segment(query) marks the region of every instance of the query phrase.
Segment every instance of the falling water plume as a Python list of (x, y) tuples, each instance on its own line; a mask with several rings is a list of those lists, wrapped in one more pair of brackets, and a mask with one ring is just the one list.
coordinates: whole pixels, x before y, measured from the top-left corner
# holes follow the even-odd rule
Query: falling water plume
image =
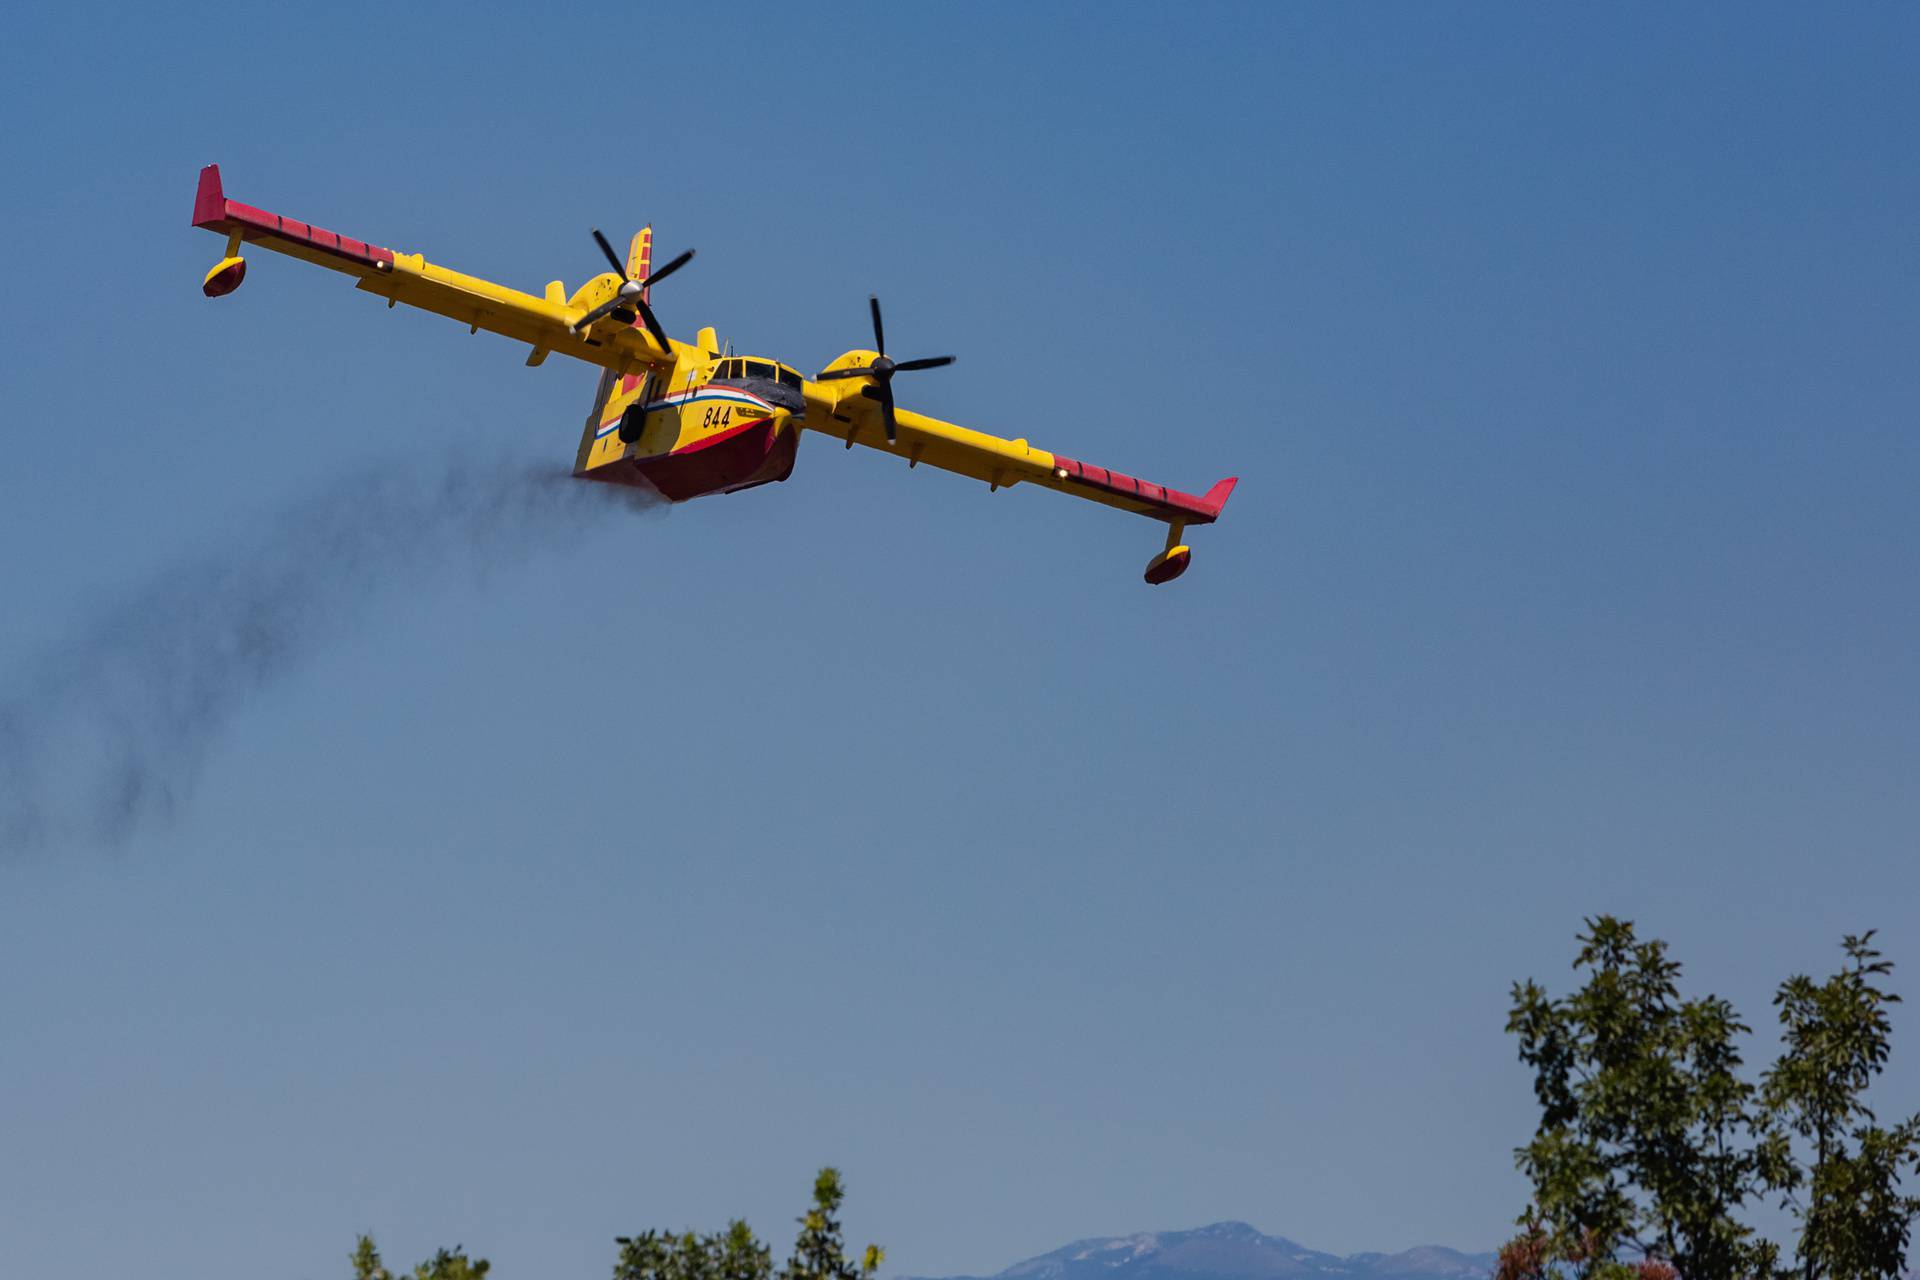
[(119, 845), (175, 812), (189, 798), (214, 741), (250, 699), (285, 678), (330, 641), (347, 634), (382, 590), (463, 570), (484, 570), (579, 543), (597, 524), (621, 512), (660, 505), (631, 489), (575, 481), (564, 472), (519, 461), (466, 459), (356, 473), (270, 516), (216, 552), (163, 569), (134, 591), (107, 604), (43, 658), (0, 680), (0, 854), (75, 844)]

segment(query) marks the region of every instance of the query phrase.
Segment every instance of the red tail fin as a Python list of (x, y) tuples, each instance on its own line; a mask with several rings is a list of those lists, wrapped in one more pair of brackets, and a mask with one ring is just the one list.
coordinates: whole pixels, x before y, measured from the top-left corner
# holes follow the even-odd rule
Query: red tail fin
[[(651, 254), (653, 229), (650, 223), (636, 233), (631, 243), (627, 261), (627, 274), (630, 279), (645, 280), (651, 272)], [(643, 290), (641, 300), (650, 303), (649, 290)]]

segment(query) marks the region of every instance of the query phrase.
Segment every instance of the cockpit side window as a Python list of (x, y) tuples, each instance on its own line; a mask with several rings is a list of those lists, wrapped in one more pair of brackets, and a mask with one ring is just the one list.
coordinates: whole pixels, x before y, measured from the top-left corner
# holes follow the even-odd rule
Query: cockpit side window
[(747, 378), (758, 378), (773, 380), (776, 375), (775, 366), (769, 362), (754, 360), (746, 360), (744, 364), (744, 373)]
[(779, 369), (779, 380), (781, 384), (797, 391), (804, 391), (803, 379), (797, 372), (782, 365)]

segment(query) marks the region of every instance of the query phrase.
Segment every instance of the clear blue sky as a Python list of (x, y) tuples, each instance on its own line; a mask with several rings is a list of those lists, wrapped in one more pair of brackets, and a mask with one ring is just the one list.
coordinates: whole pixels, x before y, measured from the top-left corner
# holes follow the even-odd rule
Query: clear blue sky
[[(1840, 933), (1879, 924), (1909, 992), (1920, 991), (1919, 241), (1920, 18), (1911, 7), (1178, 6), (586, 9), (573, 18), (494, 4), (259, 8), (76, 5), (16, 16), (0, 54), (6, 144), (0, 680), (12, 681), (187, 559), (249, 560), (253, 531), (355, 470), (480, 450), (570, 462), (594, 373), (356, 295), (341, 278), (261, 253), (244, 290), (212, 304), (196, 288), (220, 244), (187, 225), (196, 168), (219, 160), (231, 195), (530, 289), (599, 269), (586, 229), (656, 222), (662, 252), (697, 244), (699, 261), (658, 292), (663, 321), (815, 368), (865, 337), (865, 295), (881, 294), (897, 349), (962, 358), (901, 388), (912, 406), (1186, 489), (1244, 477), (1179, 584), (1139, 584), (1158, 526), (1035, 491), (1002, 492), (810, 440), (789, 484), (611, 523), (488, 571), (417, 561), (337, 620), (338, 637), (231, 709), (183, 808), (113, 851), (72, 843), (0, 862), (0, 1252), (17, 1275), (341, 1276), (354, 1231), (374, 1229), (397, 1261), (463, 1240), (510, 1277), (602, 1275), (618, 1232), (745, 1216), (780, 1243), (819, 1163), (845, 1167), (853, 1235), (889, 1244), (894, 1272), (987, 1271), (1075, 1236), (1242, 1218), (1327, 1250), (1494, 1244), (1524, 1198), (1509, 1157), (1532, 1123), (1527, 1083), (1500, 1028), (1512, 978), (1562, 981), (1582, 914), (1614, 910), (1675, 941), (1693, 976), (1764, 1024), (1775, 979), (1832, 962)], [(1920, 1107), (1920, 1023), (1906, 1013), (1884, 1105)]]

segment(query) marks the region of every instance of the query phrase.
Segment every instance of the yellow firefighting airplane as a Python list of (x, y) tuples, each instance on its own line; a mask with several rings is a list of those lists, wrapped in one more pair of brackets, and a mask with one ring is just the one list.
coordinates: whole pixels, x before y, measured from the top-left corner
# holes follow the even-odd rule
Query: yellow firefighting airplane
[(558, 352), (603, 369), (573, 470), (581, 478), (652, 488), (672, 502), (784, 480), (791, 474), (802, 428), (881, 450), (1004, 488), (1023, 481), (1158, 519), (1170, 526), (1164, 549), (1148, 563), (1144, 580), (1159, 585), (1184, 573), (1192, 554), (1181, 538), (1186, 527), (1216, 521), (1237, 481), (1226, 478), (1198, 497), (1008, 440), (898, 408), (890, 385), (896, 374), (952, 364), (953, 356), (895, 361), (887, 353), (877, 297), (870, 302), (876, 348), (847, 351), (810, 380), (778, 360), (723, 354), (714, 328), (701, 328), (692, 346), (667, 337), (650, 306), (650, 288), (693, 258), (691, 249), (653, 270), (650, 226), (636, 234), (624, 263), (597, 229), (592, 234), (612, 268), (569, 294), (560, 281), (549, 283), (543, 297), (524, 293), (225, 198), (217, 164), (200, 172), (192, 224), (227, 236), (226, 255), (204, 277), (204, 295), (217, 298), (238, 289), (247, 271), (240, 249), (247, 242), (355, 276), (362, 291), (454, 318), (528, 344), (530, 367)]

